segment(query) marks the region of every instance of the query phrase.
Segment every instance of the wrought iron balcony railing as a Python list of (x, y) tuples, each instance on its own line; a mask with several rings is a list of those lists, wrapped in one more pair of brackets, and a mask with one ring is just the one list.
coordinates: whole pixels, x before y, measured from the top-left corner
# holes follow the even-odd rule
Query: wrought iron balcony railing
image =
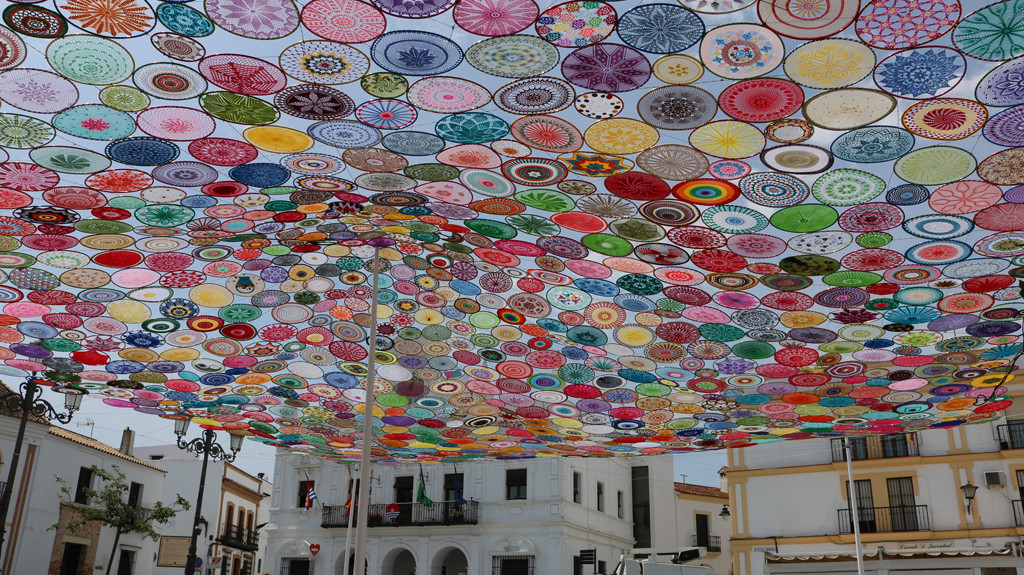
[(721, 552), (721, 537), (710, 535), (701, 538), (696, 532), (692, 536), (692, 545), (698, 547), (705, 547), (708, 552)]
[[(930, 519), (927, 505), (915, 505), (913, 506), (879, 507), (858, 508), (858, 514), (861, 533), (873, 533), (919, 531), (930, 531)], [(850, 509), (838, 509), (840, 533), (853, 533), (854, 529), (852, 519), (853, 515)]]
[[(893, 434), (889, 435), (850, 438), (852, 459), (855, 461), (871, 459), (883, 459), (914, 456), (919, 455), (919, 441), (916, 434)], [(844, 438), (836, 438), (831, 440), (832, 462), (846, 462), (846, 456)]]
[(1012, 421), (1007, 424), (997, 426), (997, 432), (1001, 450), (1018, 449), (1024, 449), (1024, 419), (1017, 421)]
[[(454, 501), (438, 501), (429, 506), (418, 503), (398, 503), (398, 513), (388, 513), (387, 504), (370, 504), (368, 526), (373, 527), (404, 526), (453, 525), (477, 524), (479, 517), (479, 501), (469, 501), (460, 504)], [(342, 505), (323, 506), (321, 527), (326, 528), (348, 527), (348, 509)], [(357, 509), (353, 507), (352, 512), (357, 514)]]
[(252, 551), (257, 550), (259, 546), (258, 541), (258, 533), (252, 530), (236, 525), (225, 523), (221, 532), (221, 536), (218, 540), (221, 544), (243, 550)]

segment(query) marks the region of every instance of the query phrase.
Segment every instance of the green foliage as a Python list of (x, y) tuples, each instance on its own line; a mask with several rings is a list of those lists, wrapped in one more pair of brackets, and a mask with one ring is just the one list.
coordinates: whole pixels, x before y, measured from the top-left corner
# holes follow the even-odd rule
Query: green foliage
[(137, 533), (156, 541), (160, 535), (152, 525), (168, 523), (179, 511), (190, 509), (190, 504), (178, 493), (173, 504), (169, 506), (158, 501), (152, 509), (139, 508), (129, 504), (127, 498), (130, 487), (124, 474), (117, 465), (112, 466), (112, 472), (95, 466), (91, 467), (93, 474), (102, 484), (102, 489), (84, 489), (86, 505), (74, 504), (74, 494), (62, 477), (54, 477), (60, 486), (60, 500), (76, 508), (77, 512), (76, 517), (63, 526), (57, 523), (48, 529), (53, 530), (63, 527), (73, 533), (91, 521), (99, 521), (102, 525), (114, 528), (121, 534)]

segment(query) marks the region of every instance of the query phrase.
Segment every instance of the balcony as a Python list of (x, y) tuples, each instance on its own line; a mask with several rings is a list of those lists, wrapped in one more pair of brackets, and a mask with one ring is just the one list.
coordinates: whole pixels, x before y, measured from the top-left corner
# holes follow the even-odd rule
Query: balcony
[(709, 535), (702, 537), (695, 533), (692, 536), (692, 545), (696, 547), (705, 547), (708, 552), (721, 552), (721, 537)]
[(1018, 499), (1012, 501), (1012, 507), (1014, 516), (1015, 526), (1020, 527), (1024, 527), (1024, 505), (1022, 505), (1022, 500)]
[[(460, 504), (453, 501), (439, 501), (428, 507), (419, 503), (400, 503), (397, 517), (393, 514), (389, 517), (386, 512), (387, 504), (370, 504), (368, 512), (368, 526), (373, 527), (456, 525), (477, 524), (479, 516), (479, 501), (470, 501)], [(348, 511), (344, 505), (323, 506), (321, 527), (325, 528), (348, 527)]]
[(148, 522), (153, 513), (153, 509), (139, 506), (135, 506), (133, 510), (134, 512), (134, 517), (133, 517), (135, 524), (140, 525)]
[(245, 551), (254, 551), (258, 549), (258, 533), (252, 530), (239, 526), (225, 523), (221, 532), (221, 536), (216, 540), (221, 544)]
[[(916, 434), (892, 434), (881, 436), (855, 437), (849, 438), (853, 460), (883, 459), (913, 456), (919, 455), (919, 441)], [(846, 456), (844, 438), (836, 438), (831, 440), (832, 462), (846, 462)]]
[(1012, 421), (1007, 424), (997, 426), (998, 438), (1001, 450), (1018, 449), (1024, 449), (1024, 420)]
[[(861, 533), (875, 533), (921, 531), (930, 531), (930, 519), (927, 505), (916, 505), (914, 506), (880, 507), (858, 508), (859, 524)], [(850, 509), (838, 509), (840, 533), (853, 533), (852, 513)]]

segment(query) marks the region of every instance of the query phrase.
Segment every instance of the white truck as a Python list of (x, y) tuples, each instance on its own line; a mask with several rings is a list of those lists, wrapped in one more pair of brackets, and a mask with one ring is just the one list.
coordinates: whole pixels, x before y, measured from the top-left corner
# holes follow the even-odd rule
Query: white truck
[(617, 566), (611, 575), (716, 575), (715, 571), (709, 567), (698, 565), (688, 565), (687, 562), (694, 561), (706, 556), (707, 548), (697, 547), (684, 547), (682, 548), (637, 548), (624, 551)]

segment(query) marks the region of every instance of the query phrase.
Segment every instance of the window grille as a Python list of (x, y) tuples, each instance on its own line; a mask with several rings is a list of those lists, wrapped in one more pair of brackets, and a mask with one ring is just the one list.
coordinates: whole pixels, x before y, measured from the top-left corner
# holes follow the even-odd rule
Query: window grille
[(492, 559), (492, 575), (535, 575), (534, 564), (535, 557), (531, 555), (511, 555), (507, 556), (494, 556)]
[(280, 575), (314, 575), (313, 563), (307, 558), (282, 558)]

